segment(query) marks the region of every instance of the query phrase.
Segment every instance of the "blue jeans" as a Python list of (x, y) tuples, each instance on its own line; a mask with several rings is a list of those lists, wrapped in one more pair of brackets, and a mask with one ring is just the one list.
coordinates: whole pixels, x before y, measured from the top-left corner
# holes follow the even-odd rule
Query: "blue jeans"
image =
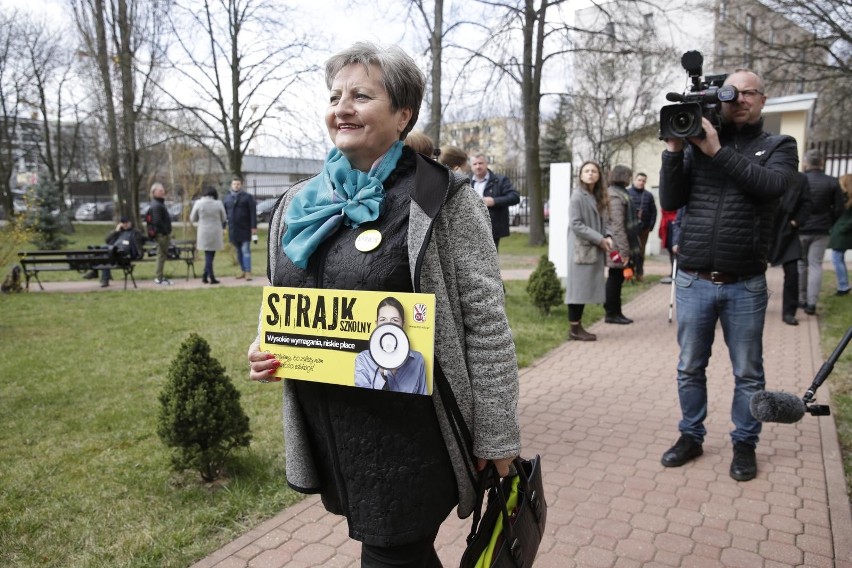
[(837, 291), (846, 291), (850, 289), (848, 274), (844, 259), (845, 250), (832, 249), (832, 259), (836, 275), (837, 285)]
[(211, 279), (215, 279), (214, 272), (214, 262), (216, 251), (204, 250), (205, 256), (204, 275)]
[(707, 431), (703, 425), (707, 412), (707, 384), (706, 371), (714, 340), (716, 323), (720, 320), (724, 338), (732, 364), (735, 384), (731, 415), (735, 428), (730, 435), (733, 441), (757, 445), (762, 424), (752, 417), (749, 407), (751, 396), (765, 388), (762, 348), (762, 339), (768, 296), (765, 274), (734, 283), (719, 285), (697, 278), (694, 273), (678, 270), (676, 280), (678, 342), (681, 350), (678, 365), (678, 392), (682, 415), (679, 427), (680, 432), (702, 442)]
[(251, 241), (232, 242), (235, 247), (236, 251), (237, 260), (243, 272), (251, 272)]

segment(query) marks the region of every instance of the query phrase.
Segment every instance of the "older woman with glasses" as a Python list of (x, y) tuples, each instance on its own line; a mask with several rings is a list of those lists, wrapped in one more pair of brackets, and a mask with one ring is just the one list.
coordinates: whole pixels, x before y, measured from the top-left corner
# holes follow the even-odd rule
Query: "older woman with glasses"
[[(357, 43), (325, 63), (329, 102), (324, 118), (333, 145), (320, 175), (292, 187), (282, 198), (270, 222), (268, 277), (277, 286), (435, 294), (435, 382), (441, 395), (452, 393), (473, 433), (473, 457), (458, 444), (445, 406), (446, 396), (427, 396), (295, 380), (283, 381), (287, 482), (300, 493), (320, 493), (326, 509), (347, 518), (350, 537), (362, 542), (362, 566), (442, 566), (433, 547), (438, 528), (455, 505), (460, 516), (470, 515), (475, 501), (474, 474), (492, 460), (502, 476), (521, 448), (517, 416), (518, 384), (514, 344), (503, 308), (502, 284), (487, 211), (465, 178), (403, 146), (402, 142), (417, 120), (426, 80), (412, 59), (399, 48)], [(271, 381), (279, 364), (271, 354), (260, 351), (259, 338), (249, 347), (250, 379), (263, 382)], [(355, 245), (360, 233), (377, 230), (382, 238), (374, 249)]]

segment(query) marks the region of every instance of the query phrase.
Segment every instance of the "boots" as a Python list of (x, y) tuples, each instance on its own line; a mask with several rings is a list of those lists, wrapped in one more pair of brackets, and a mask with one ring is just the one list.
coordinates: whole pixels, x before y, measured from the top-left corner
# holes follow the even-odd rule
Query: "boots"
[(252, 280), (252, 276), (251, 272), (245, 272), (244, 274), (245, 280), (250, 281)]
[(581, 322), (570, 322), (569, 338), (573, 340), (584, 341), (594, 341), (597, 339), (596, 335), (588, 332), (583, 328)]
[(207, 271), (203, 273), (202, 282), (205, 284), (209, 283)]
[(246, 277), (246, 272), (241, 272), (234, 278), (238, 279), (242, 279)]

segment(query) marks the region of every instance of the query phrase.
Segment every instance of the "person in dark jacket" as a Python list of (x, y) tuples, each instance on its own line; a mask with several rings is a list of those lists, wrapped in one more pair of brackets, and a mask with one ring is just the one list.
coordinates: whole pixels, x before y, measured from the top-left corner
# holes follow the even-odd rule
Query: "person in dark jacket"
[(806, 223), (800, 228), (799, 232), (802, 249), (802, 260), (798, 262), (799, 280), (799, 302), (807, 314), (812, 315), (816, 314), (816, 305), (822, 282), (823, 262), (829, 242), (829, 234), (832, 226), (844, 210), (843, 195), (837, 179), (824, 173), (824, 157), (818, 149), (810, 149), (805, 155), (805, 174), (808, 178), (812, 203), (811, 213)]
[(678, 393), (682, 415), (679, 425), (680, 438), (661, 458), (665, 467), (679, 467), (702, 454), (707, 406), (707, 369), (717, 324), (720, 320), (733, 369), (735, 384), (731, 415), (735, 428), (731, 434), (734, 453), (729, 473), (738, 482), (753, 479), (757, 473), (755, 450), (762, 425), (750, 414), (749, 405), (752, 396), (765, 387), (762, 338), (768, 295), (765, 275), (774, 211), (779, 199), (793, 182), (799, 162), (795, 139), (788, 136), (773, 136), (763, 131), (762, 110), (766, 100), (762, 78), (752, 72), (738, 69), (724, 81), (738, 92), (733, 101), (721, 103), (722, 130), (718, 133), (706, 116), (702, 121), (705, 136), (666, 140), (666, 149), (662, 155), (660, 199), (662, 209), (675, 210), (686, 205), (679, 241), (676, 289), (679, 355), (677, 370)]
[[(105, 239), (107, 246), (98, 248), (104, 248), (115, 247), (116, 253), (118, 255), (131, 260), (136, 260), (142, 257), (145, 239), (141, 232), (135, 228), (132, 221), (128, 216), (121, 217), (114, 230), (109, 233)], [(111, 279), (111, 273), (110, 269), (106, 268), (100, 270), (100, 287), (108, 287)], [(98, 270), (93, 269), (83, 277), (87, 279), (91, 279), (98, 278)]]
[(836, 296), (844, 296), (850, 294), (850, 284), (844, 257), (846, 250), (852, 249), (852, 174), (845, 174), (838, 179), (845, 197), (844, 211), (832, 227), (829, 244), (832, 251), (832, 259), (835, 271), (837, 285)]
[(805, 224), (810, 214), (811, 202), (807, 175), (800, 173), (793, 184), (787, 190), (776, 212), (774, 227), (774, 239), (770, 248), (768, 259), (772, 266), (782, 265), (784, 273), (782, 305), (782, 320), (789, 325), (799, 325), (795, 316), (798, 305), (799, 284), (798, 275), (798, 263), (802, 257), (802, 249), (799, 237), (799, 228)]
[[(491, 227), (485, 205), (469, 186), (468, 179), (404, 146), (402, 140), (417, 120), (426, 81), (413, 59), (395, 45), (386, 49), (361, 41), (328, 59), (325, 72), (330, 101), (324, 117), (333, 144), (320, 175), (295, 185), (284, 194), (270, 221), (268, 276), (273, 286), (389, 292), (398, 299), (401, 293), (420, 292), (434, 295), (434, 382), (439, 392), (429, 396), (288, 379), (283, 381), (286, 482), (300, 493), (319, 493), (327, 510), (346, 517), (350, 537), (361, 542), (361, 566), (372, 568), (396, 566), (441, 567), (434, 545), (437, 530), (455, 505), (461, 518), (470, 515), (475, 504), (475, 478), (490, 460), (504, 477), (520, 448), (520, 429), (517, 418), (518, 380), (514, 344), (506, 316), (497, 253), (491, 240)], [(265, 383), (288, 376), (272, 353), (261, 351), (258, 337), (248, 349), (251, 380)], [(465, 422), (472, 426), (472, 448), (460, 438), (447, 415), (454, 399)]]
[(520, 197), (508, 177), (496, 174), (488, 168), (488, 158), (482, 154), (476, 154), (471, 163), (472, 173), (471, 184), (483, 200), (490, 214), (494, 244), (499, 249), (499, 240), (510, 235), (509, 206), (520, 203)]
[(153, 238), (157, 244), (157, 253), (155, 277), (154, 282), (159, 285), (171, 285), (171, 281), (165, 277), (164, 272), (165, 263), (167, 259), (168, 249), (171, 239), (172, 228), (170, 215), (165, 204), (165, 197), (166, 193), (164, 187), (161, 183), (154, 183), (151, 188), (150, 192), (151, 198), (150, 213), (152, 218), (151, 227), (154, 232)]
[(257, 227), (256, 204), (254, 197), (243, 190), (242, 185), (242, 179), (238, 176), (234, 176), (231, 183), (231, 189), (222, 201), (227, 214), (229, 235), (229, 239), (235, 248), (237, 258), (241, 271), (235, 278), (241, 279), (252, 280), (251, 268), (251, 242), (257, 242)]
[(645, 189), (647, 174), (639, 172), (635, 175), (633, 184), (627, 189), (639, 222), (639, 252), (634, 259), (636, 281), (642, 281), (644, 276), (644, 265), (645, 251), (648, 237), (656, 223), (657, 215), (657, 208), (653, 194)]

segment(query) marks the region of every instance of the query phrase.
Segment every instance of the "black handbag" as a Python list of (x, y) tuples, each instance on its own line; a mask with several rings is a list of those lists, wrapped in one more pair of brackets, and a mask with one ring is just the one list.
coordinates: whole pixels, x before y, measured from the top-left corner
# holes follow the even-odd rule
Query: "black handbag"
[[(468, 545), (461, 559), (460, 568), (488, 567), (499, 568), (527, 568), (532, 566), (544, 533), (547, 511), (547, 505), (544, 498), (540, 456), (536, 455), (532, 460), (514, 459), (516, 473), (499, 480), (495, 465), (491, 462), (483, 473), (470, 534), (467, 539)], [(487, 488), (488, 496), (485, 513), (481, 514), (483, 494)]]
[[(516, 457), (513, 463), (515, 471), (501, 479), (493, 462), (489, 462), (477, 481), (474, 474), (468, 471), (468, 475), (478, 489), (471, 530), (467, 538), (468, 545), (461, 559), (460, 568), (528, 568), (532, 566), (545, 530), (547, 511), (547, 505), (544, 494), (540, 455), (536, 455), (532, 460)], [(462, 415), (450, 386), (440, 367), (437, 363), (435, 369), (436, 382), (456, 439), (474, 465), (477, 461), (472, 451), (473, 446), (472, 437)], [(482, 508), (486, 491), (488, 495), (484, 514)], [(487, 562), (479, 562), (484, 553), (488, 554)]]

